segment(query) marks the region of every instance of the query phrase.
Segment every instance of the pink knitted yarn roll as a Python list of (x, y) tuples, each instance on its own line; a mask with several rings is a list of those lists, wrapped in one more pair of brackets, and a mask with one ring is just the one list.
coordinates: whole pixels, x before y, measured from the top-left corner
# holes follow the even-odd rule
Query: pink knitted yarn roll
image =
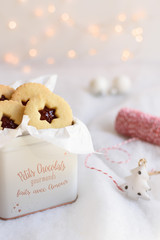
[(135, 137), (153, 144), (160, 145), (160, 118), (144, 113), (140, 111), (125, 108), (120, 110), (116, 118), (115, 124), (115, 128), (118, 133), (129, 137)]

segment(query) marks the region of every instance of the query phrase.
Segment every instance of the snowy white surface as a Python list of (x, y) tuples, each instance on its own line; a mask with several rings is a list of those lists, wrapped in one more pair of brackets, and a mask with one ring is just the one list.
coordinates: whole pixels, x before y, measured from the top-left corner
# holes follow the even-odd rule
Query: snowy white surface
[[(4, 221), (0, 220), (0, 239), (7, 240), (46, 240), (50, 240), (54, 239), (59, 240), (68, 240), (72, 239), (77, 240), (134, 240), (151, 239), (158, 240), (160, 237), (160, 187), (160, 176), (152, 176), (150, 183), (152, 190), (150, 201), (141, 200), (135, 201), (129, 199), (116, 189), (115, 185), (105, 175), (85, 168), (84, 163), (86, 155), (79, 157), (78, 194), (78, 199), (74, 204), (35, 214), (18, 219), (9, 221)], [(18, 69), (11, 68), (4, 66), (0, 66), (0, 75), (1, 83), (7, 84), (23, 78), (28, 79), (32, 77), (37, 77), (42, 74), (50, 74), (54, 73), (58, 74), (59, 78), (55, 89), (55, 93), (61, 95), (68, 101), (72, 108), (74, 115), (83, 121), (88, 127), (91, 133), (95, 149), (110, 146), (123, 141), (123, 137), (117, 135), (114, 129), (114, 123), (115, 117), (119, 109), (124, 106), (136, 108), (158, 116), (160, 115), (160, 109), (159, 105), (160, 99), (160, 72), (158, 64), (134, 64), (126, 67), (122, 66), (109, 65), (105, 67), (94, 67), (88, 64), (76, 65), (72, 64), (69, 66), (63, 66), (51, 68), (38, 66), (31, 75), (24, 76)], [(90, 163), (112, 175), (120, 184), (124, 182), (124, 177), (130, 174), (130, 169), (136, 167), (139, 159), (145, 157), (148, 162), (148, 170), (155, 169), (160, 169), (160, 147), (143, 142), (137, 141), (124, 146), (132, 154), (132, 159), (130, 163), (121, 165), (113, 164), (105, 161), (102, 156), (98, 155), (91, 157)], [(113, 76), (122, 73), (128, 74), (131, 77), (133, 86), (130, 94), (123, 96), (120, 95), (116, 96), (96, 97), (91, 95), (87, 90), (90, 79), (100, 74), (112, 78)], [(110, 157), (116, 161), (124, 160), (127, 156), (114, 150), (114, 152), (110, 152)]]

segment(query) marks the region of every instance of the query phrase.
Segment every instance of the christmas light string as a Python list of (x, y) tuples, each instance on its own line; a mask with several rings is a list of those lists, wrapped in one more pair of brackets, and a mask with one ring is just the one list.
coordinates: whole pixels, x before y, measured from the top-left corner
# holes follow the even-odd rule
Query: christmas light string
[[(103, 23), (92, 23), (85, 26), (77, 22), (66, 10), (61, 13), (57, 13), (56, 5), (52, 4), (47, 4), (43, 7), (37, 6), (32, 11), (33, 16), (32, 21), (35, 21), (41, 18), (49, 19), (50, 23), (36, 36), (30, 36), (28, 40), (26, 39), (30, 45), (30, 47), (25, 55), (28, 55), (28, 58), (35, 59), (40, 57), (40, 50), (45, 41), (52, 40), (57, 33), (57, 28), (58, 30), (63, 26), (67, 28), (71, 29), (71, 31), (78, 31), (82, 34), (86, 36), (91, 36), (91, 38), (101, 42), (98, 46), (89, 46), (87, 53), (85, 49), (84, 55), (87, 54), (92, 57), (102, 50), (104, 50), (105, 45), (101, 43), (104, 42), (104, 43), (115, 36), (117, 37), (121, 34), (126, 34), (135, 39), (138, 44), (135, 49), (131, 49), (131, 50), (127, 47), (123, 49), (120, 57), (121, 61), (125, 62), (132, 58), (139, 53), (140, 44), (143, 40), (143, 32), (142, 21), (146, 19), (146, 12), (143, 10), (134, 13), (131, 17), (127, 14), (123, 12), (118, 14), (115, 18)], [(21, 62), (20, 57), (15, 53), (10, 52), (6, 52), (3, 59), (6, 63), (11, 64), (15, 66)], [(81, 56), (78, 50), (73, 47), (66, 52), (65, 52), (63, 57), (66, 57), (70, 59), (74, 59)], [(9, 20), (7, 26), (9, 30), (13, 32), (16, 31), (18, 32), (18, 19), (14, 19)], [(56, 61), (55, 56), (47, 56), (46, 59), (46, 64), (53, 65)], [(26, 64), (23, 68), (23, 73), (30, 73), (32, 67)], [(28, 0), (19, 0), (18, 4), (22, 5), (27, 4)], [(72, 4), (72, 1), (62, 1), (68, 4)]]

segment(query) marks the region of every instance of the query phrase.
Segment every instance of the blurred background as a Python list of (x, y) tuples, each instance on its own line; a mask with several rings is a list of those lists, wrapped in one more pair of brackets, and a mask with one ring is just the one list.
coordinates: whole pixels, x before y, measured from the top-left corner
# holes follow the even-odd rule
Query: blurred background
[[(26, 80), (46, 74), (57, 74), (59, 78), (54, 92), (63, 97), (70, 105), (75, 116), (83, 121), (89, 129), (92, 137), (94, 146), (96, 150), (105, 146), (113, 146), (117, 143), (122, 142), (122, 138), (115, 133), (114, 128), (115, 116), (120, 108), (125, 106), (139, 109), (146, 112), (160, 116), (160, 56), (160, 0), (27, 0), (0, 0), (0, 84), (10, 84), (17, 80)], [(135, 214), (136, 208), (131, 202), (127, 202), (119, 198), (109, 180), (100, 180), (103, 175), (90, 173), (84, 166), (84, 155), (79, 162), (79, 197), (74, 208), (57, 208), (58, 214), (52, 215), (53, 219), (47, 217), (44, 226), (44, 218), (40, 216), (40, 223), (33, 219), (33, 224), (28, 224), (31, 218), (26, 218), (26, 225), (23, 219), (21, 223), (15, 222), (13, 231), (9, 230), (7, 223), (3, 227), (0, 239), (20, 239), (24, 234), (24, 240), (33, 235), (37, 239), (51, 239), (55, 235), (59, 239), (63, 236), (75, 236), (71, 239), (92, 239), (121, 239), (126, 236), (126, 239), (144, 239), (144, 233), (141, 229), (145, 229), (146, 239), (160, 239), (155, 237), (153, 231), (156, 230), (159, 236), (159, 199), (159, 181), (153, 178), (155, 182), (152, 186), (154, 197), (150, 203), (136, 203), (137, 209), (137, 214)], [(119, 81), (119, 88), (126, 87), (126, 79), (130, 84), (131, 88), (127, 93), (115, 94), (109, 94), (105, 91), (104, 96), (96, 96), (88, 91), (92, 79), (102, 80), (101, 89), (108, 81), (111, 87), (116, 76)], [(148, 145), (144, 145), (140, 142), (126, 146), (134, 157), (141, 156), (156, 163), (150, 169), (160, 169), (158, 165), (159, 149)], [(113, 164), (109, 165), (105, 164), (109, 173), (119, 179), (129, 167), (124, 165), (120, 168)], [(115, 160), (119, 161), (119, 155), (115, 154)], [(124, 74), (128, 78), (121, 78)], [(107, 81), (104, 85), (104, 77)], [(124, 212), (129, 214), (127, 218)], [(100, 163), (100, 168), (104, 166)], [(132, 226), (137, 226), (134, 230)], [(7, 237), (10, 232), (10, 238)]]
[(88, 1), (82, 0), (12, 0), (1, 0), (0, 16), (1, 20), (0, 29), (1, 42), (0, 47), (0, 62), (13, 68), (16, 68), (26, 74), (30, 74), (38, 63), (51, 68), (65, 64), (84, 64), (84, 62), (96, 64), (100, 66), (106, 66), (110, 64), (122, 65), (126, 68), (128, 64), (135, 62), (139, 64), (144, 62), (148, 63), (157, 62), (159, 59), (160, 46), (159, 45), (160, 40), (159, 15), (159, 0), (152, 1), (148, 0), (115, 0), (111, 1), (103, 0)]

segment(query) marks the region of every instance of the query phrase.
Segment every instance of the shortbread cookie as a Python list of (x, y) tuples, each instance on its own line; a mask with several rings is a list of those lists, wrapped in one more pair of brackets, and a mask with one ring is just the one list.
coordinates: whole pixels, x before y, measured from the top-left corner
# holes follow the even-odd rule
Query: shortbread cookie
[(48, 94), (50, 95), (36, 97), (28, 102), (25, 108), (24, 114), (29, 116), (30, 119), (29, 124), (37, 128), (37, 129), (56, 128), (62, 128), (68, 126), (72, 124), (73, 117), (72, 116), (72, 111), (70, 107), (66, 101), (62, 98), (52, 93), (53, 94)]
[(14, 89), (8, 86), (2, 85), (0, 85), (0, 101), (9, 100), (10, 100), (12, 95), (15, 91)]
[(26, 106), (27, 102), (33, 98), (34, 97), (38, 95), (47, 95), (51, 93), (51, 92), (48, 88), (41, 84), (37, 83), (26, 83), (18, 87), (12, 96), (11, 100), (18, 101), (20, 103), (21, 103), (25, 106)]
[(15, 101), (9, 100), (10, 101), (5, 100), (0, 102), (0, 130), (4, 129), (5, 128), (9, 128), (13, 129), (17, 128), (20, 124), (22, 120), (24, 110), (24, 106), (23, 106), (19, 103)]

